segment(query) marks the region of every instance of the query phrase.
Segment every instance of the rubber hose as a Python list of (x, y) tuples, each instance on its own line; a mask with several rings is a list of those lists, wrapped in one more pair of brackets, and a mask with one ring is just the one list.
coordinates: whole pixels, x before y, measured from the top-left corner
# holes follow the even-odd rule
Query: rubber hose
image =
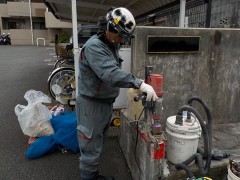
[(177, 164), (174, 166), (178, 169), (180, 169), (184, 170), (189, 178), (193, 178), (194, 177), (192, 172), (191, 172), (189, 168), (186, 164), (180, 163), (182, 164)]
[(211, 152), (212, 152), (212, 118), (211, 114), (210, 109), (205, 101), (200, 98), (201, 97), (194, 96), (190, 98), (188, 100), (188, 104), (192, 106), (192, 102), (195, 101), (199, 102), (203, 107), (205, 111), (207, 116), (207, 121), (208, 119), (207, 124), (208, 129), (209, 141), (209, 145), (208, 156), (204, 158), (208, 159), (206, 160), (210, 162), (206, 162), (207, 165), (208, 163), (208, 167), (206, 168), (210, 169), (211, 162), (211, 159), (213, 159), (209, 157), (212, 157)]
[[(203, 158), (202, 154), (198, 153), (193, 154), (188, 160), (187, 160), (182, 163), (178, 164), (177, 164), (174, 166), (178, 169), (184, 169), (188, 177), (191, 178), (194, 176), (189, 176), (189, 172), (188, 171), (190, 171), (189, 167), (187, 165), (191, 163), (191, 162), (195, 160), (199, 170), (199, 172), (201, 175), (205, 175), (206, 174), (203, 164)], [(187, 171), (186, 171), (185, 169), (187, 169)]]
[(199, 102), (203, 107), (207, 115), (208, 122), (206, 123), (208, 123), (207, 128), (208, 126), (209, 142), (209, 149), (210, 147), (209, 151), (211, 151), (212, 143), (212, 118), (210, 110), (206, 102), (201, 99), (200, 97), (194, 96), (190, 98), (189, 97), (188, 103), (191, 107), (192, 105), (192, 103), (194, 100)]
[[(178, 164), (177, 164), (174, 166), (178, 169), (180, 169), (184, 168), (185, 171), (188, 175), (189, 173), (187, 172), (191, 170), (186, 171), (185, 169), (189, 167), (185, 166), (187, 167), (183, 166), (186, 165), (190, 164), (193, 160), (197, 160), (197, 164), (201, 175), (205, 175), (208, 173), (211, 161), (211, 151), (209, 152), (210, 149), (209, 144), (209, 137), (208, 130), (204, 122), (202, 117), (197, 110), (192, 107), (193, 106), (184, 105), (179, 109), (178, 114), (183, 111), (188, 111), (194, 114), (198, 120), (201, 126), (203, 134), (204, 142), (204, 156), (205, 156), (207, 160), (204, 168), (203, 165), (203, 158), (201, 154), (199, 153), (197, 153), (191, 156), (189, 159), (182, 163)], [(193, 177), (188, 177), (191, 178)]]
[(204, 158), (204, 152), (201, 148), (197, 148), (197, 152), (200, 153)]

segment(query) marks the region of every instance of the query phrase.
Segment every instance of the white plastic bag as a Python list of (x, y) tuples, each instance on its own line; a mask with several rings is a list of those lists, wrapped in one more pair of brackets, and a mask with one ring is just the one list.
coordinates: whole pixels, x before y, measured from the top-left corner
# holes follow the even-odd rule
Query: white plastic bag
[(49, 120), (51, 119), (52, 115), (51, 116), (51, 111), (44, 105), (41, 103), (49, 103), (52, 101), (51, 100), (48, 96), (43, 93), (39, 91), (31, 90), (30, 90), (25, 93), (24, 98), (28, 101), (28, 105), (26, 106), (18, 104), (15, 108), (15, 114), (17, 115), (20, 126), (24, 134), (29, 136), (32, 137), (37, 137), (49, 135), (54, 133), (54, 131)]
[(50, 98), (42, 92), (40, 91), (36, 91), (32, 89), (32, 90), (27, 91), (24, 96), (24, 97), (28, 102), (28, 104), (31, 104), (39, 102), (44, 103), (51, 103), (51, 98)]

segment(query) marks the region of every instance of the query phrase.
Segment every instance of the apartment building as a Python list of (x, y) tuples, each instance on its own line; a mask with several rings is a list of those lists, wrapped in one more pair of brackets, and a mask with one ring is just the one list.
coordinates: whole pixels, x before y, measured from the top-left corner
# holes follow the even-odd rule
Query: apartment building
[(69, 22), (62, 22), (58, 20), (53, 16), (51, 12), (49, 12), (42, 0), (0, 0), (0, 33), (10, 33), (12, 45), (29, 45), (44, 44), (49, 45), (50, 42), (54, 40), (55, 34), (63, 34), (72, 35), (72, 24)]

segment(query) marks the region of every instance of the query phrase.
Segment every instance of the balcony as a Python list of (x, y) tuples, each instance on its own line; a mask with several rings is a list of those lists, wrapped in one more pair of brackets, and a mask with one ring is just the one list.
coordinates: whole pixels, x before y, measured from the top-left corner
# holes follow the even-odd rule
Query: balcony
[(72, 23), (70, 22), (63, 22), (55, 18), (51, 12), (45, 12), (45, 18), (46, 28), (72, 28)]
[(7, 5), (8, 4), (0, 4), (0, 16), (4, 16), (7, 17), (8, 16)]
[[(21, 1), (23, 2), (8, 2), (7, 5), (8, 12), (8, 16), (21, 16), (25, 17), (25, 16), (29, 17), (30, 15), (29, 7), (29, 3), (27, 2)], [(32, 17), (44, 17), (45, 9), (46, 11), (46, 6), (42, 3), (31, 3)]]

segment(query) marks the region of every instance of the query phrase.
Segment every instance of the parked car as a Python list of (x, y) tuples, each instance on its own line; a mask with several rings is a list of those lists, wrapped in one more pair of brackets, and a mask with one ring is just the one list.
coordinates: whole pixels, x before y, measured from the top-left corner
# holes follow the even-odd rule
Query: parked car
[[(92, 36), (96, 34), (97, 34), (97, 32), (101, 29), (96, 25), (81, 25), (81, 26), (78, 31), (78, 41), (79, 47), (82, 47), (85, 42)], [(70, 44), (74, 43), (73, 42), (73, 38), (71, 36), (70, 40)]]

